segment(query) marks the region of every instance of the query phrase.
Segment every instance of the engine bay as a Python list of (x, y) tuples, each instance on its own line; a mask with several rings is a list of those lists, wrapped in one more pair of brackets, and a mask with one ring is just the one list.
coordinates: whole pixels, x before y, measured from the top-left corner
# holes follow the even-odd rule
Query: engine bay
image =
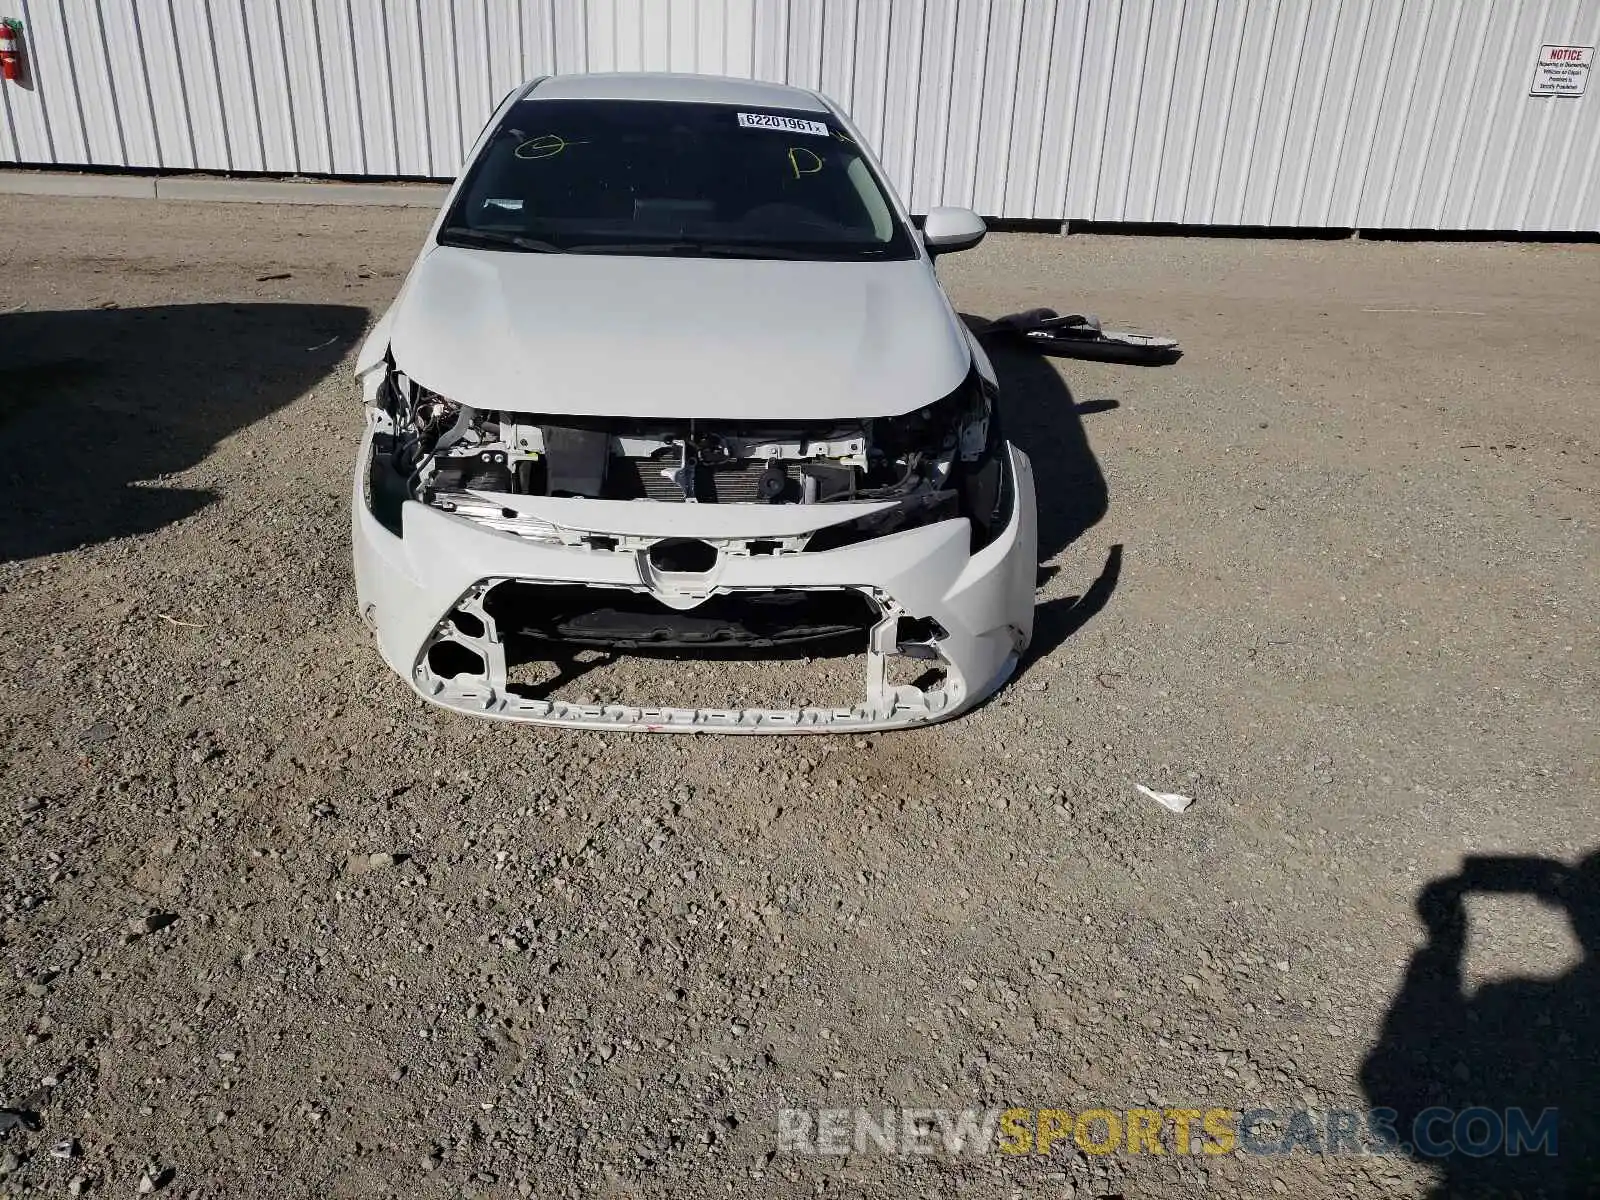
[(375, 398), (378, 409), (369, 487), (375, 513), (387, 498), (397, 527), (399, 503), (409, 499), (517, 533), (514, 517), (487, 497), (503, 494), (696, 504), (822, 504), (841, 501), (900, 501), (872, 524), (871, 536), (960, 514), (973, 518), (976, 535), (992, 523), (1002, 499), (993, 391), (974, 370), (957, 390), (907, 415), (850, 422), (786, 422), (780, 425), (666, 418), (579, 418), (475, 408), (441, 397), (392, 368)]

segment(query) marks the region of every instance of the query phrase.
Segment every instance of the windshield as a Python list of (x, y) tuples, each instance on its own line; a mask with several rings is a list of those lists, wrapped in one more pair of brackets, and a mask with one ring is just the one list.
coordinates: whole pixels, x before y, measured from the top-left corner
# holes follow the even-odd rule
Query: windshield
[(694, 103), (610, 100), (527, 100), (515, 103), (475, 162), (439, 235), (440, 243), (513, 251), (821, 259), (841, 261), (913, 258), (914, 246), (879, 180), (850, 136), (827, 113)]

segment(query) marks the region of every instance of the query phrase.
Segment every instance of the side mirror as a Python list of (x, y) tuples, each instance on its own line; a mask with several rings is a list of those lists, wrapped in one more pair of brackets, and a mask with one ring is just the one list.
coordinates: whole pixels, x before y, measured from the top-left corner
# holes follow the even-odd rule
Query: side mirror
[(986, 235), (986, 226), (982, 218), (969, 209), (956, 207), (936, 207), (929, 210), (923, 223), (922, 237), (930, 256), (966, 250), (976, 246)]

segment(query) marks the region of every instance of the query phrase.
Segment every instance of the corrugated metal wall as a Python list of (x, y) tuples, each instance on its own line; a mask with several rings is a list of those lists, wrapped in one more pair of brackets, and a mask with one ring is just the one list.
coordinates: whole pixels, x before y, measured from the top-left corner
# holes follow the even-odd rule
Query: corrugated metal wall
[(387, 177), (452, 175), (492, 106), (516, 83), (537, 73), (649, 69), (753, 76), (819, 88), (844, 104), (874, 143), (911, 209), (959, 203), (1002, 217), (1247, 225), (1572, 231), (1600, 229), (1600, 85), (1581, 98), (1527, 96), (1540, 44), (1600, 41), (1600, 0), (0, 0), (0, 14), (25, 21), (32, 88), (0, 87), (0, 161)]

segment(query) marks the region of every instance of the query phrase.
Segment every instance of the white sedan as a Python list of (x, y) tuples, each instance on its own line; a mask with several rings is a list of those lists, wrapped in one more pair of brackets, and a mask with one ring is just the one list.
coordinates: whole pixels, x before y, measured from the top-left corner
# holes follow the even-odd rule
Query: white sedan
[[(353, 493), (354, 560), (360, 607), (387, 663), (429, 701), (491, 717), (591, 729), (747, 732), (864, 731), (926, 724), (962, 713), (1006, 683), (1032, 636), (1037, 524), (1030, 462), (1001, 433), (993, 368), (940, 289), (932, 257), (976, 245), (985, 225), (966, 209), (933, 209), (918, 234), (850, 119), (817, 93), (759, 82), (691, 76), (610, 74), (539, 79), (516, 89), (491, 117), (392, 305), (361, 350), (356, 368), (368, 409)], [(817, 707), (645, 706), (627, 696), (571, 702), (511, 683), (507, 665), (583, 647), (677, 652), (838, 645), (843, 638), (860, 656), (859, 688)], [(898, 656), (928, 667), (916, 684), (899, 682)]]

